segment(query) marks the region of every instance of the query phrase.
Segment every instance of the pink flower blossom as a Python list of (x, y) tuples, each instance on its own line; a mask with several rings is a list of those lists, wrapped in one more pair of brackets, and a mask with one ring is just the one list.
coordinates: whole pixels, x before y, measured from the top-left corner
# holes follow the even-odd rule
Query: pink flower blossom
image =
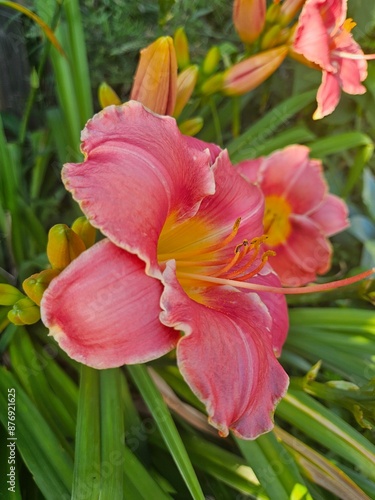
[(231, 428), (236, 435), (251, 439), (271, 429), (274, 407), (286, 391), (289, 379), (274, 355), (280, 354), (288, 326), (285, 296), (262, 291), (257, 293), (251, 288), (263, 285), (280, 287), (279, 279), (267, 262), (268, 253), (262, 247), (264, 200), (259, 188), (246, 182), (231, 165), (226, 151), (180, 134), (173, 118), (155, 115), (135, 101), (119, 107), (109, 106), (89, 121), (82, 135), (85, 161), (79, 164), (66, 164), (63, 170), (64, 183), (93, 225), (101, 230), (106, 238), (85, 251), (52, 281), (41, 302), (42, 319), (62, 348), (73, 358), (90, 366), (101, 369), (153, 360), (176, 348), (177, 363), (184, 378), (198, 397), (205, 403), (211, 424), (225, 437)]
[(294, 145), (271, 154), (270, 156), (242, 162), (236, 168), (247, 180), (260, 186), (265, 197), (264, 231), (268, 236), (266, 246), (276, 252), (271, 264), (285, 286), (299, 286), (315, 280), (317, 274), (324, 274), (330, 269), (332, 249), (327, 237), (344, 230), (349, 224), (347, 217), (348, 211), (345, 203), (338, 197), (328, 193), (328, 188), (323, 176), (322, 165), (319, 160), (309, 159), (309, 150), (306, 146)]
[(367, 60), (375, 56), (365, 56), (361, 48), (354, 40), (350, 32), (355, 25), (350, 19), (346, 19), (347, 7), (347, 0), (307, 0), (300, 15), (293, 46), (293, 50), (319, 66), (322, 70), (322, 82), (318, 90), (317, 97), (318, 106), (313, 116), (314, 119), (319, 119), (333, 112), (339, 102), (341, 90), (349, 94), (362, 94), (366, 92), (366, 88), (360, 83), (367, 78)]

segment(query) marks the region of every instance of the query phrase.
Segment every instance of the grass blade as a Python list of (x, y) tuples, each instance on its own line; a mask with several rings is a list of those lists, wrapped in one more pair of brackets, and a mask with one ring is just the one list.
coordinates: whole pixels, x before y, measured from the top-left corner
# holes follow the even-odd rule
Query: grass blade
[(145, 366), (139, 365), (129, 366), (127, 368), (134, 382), (138, 388), (150, 411), (173, 458), (193, 498), (203, 500), (204, 496), (186, 450), (172, 418), (166, 406), (160, 393), (149, 375)]

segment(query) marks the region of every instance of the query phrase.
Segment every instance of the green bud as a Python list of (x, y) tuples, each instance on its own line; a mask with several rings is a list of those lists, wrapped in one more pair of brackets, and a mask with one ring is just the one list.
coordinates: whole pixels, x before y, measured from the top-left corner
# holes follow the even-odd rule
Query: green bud
[(180, 27), (175, 31), (173, 39), (176, 55), (178, 67), (179, 69), (183, 69), (190, 65), (189, 47), (188, 40), (185, 31), (183, 27)]
[(66, 267), (86, 249), (82, 239), (70, 228), (64, 224), (57, 224), (51, 228), (48, 235), (47, 252), (48, 259), (53, 268), (62, 270)]
[(96, 237), (96, 230), (90, 223), (85, 216), (81, 216), (74, 221), (71, 228), (82, 240), (85, 245), (86, 249), (90, 247), (95, 243)]
[(61, 271), (57, 269), (47, 269), (31, 276), (24, 280), (22, 285), (25, 292), (30, 299), (39, 306), (43, 295), (45, 291), (48, 287), (50, 283)]
[(20, 299), (24, 297), (24, 295), (16, 288), (10, 285), (6, 284), (0, 283), (0, 306), (11, 306)]
[(221, 91), (223, 87), (224, 77), (224, 73), (221, 72), (214, 75), (205, 81), (201, 87), (201, 92), (206, 95), (210, 95)]
[(193, 136), (197, 134), (202, 129), (203, 125), (204, 122), (202, 117), (194, 117), (196, 118), (189, 119), (179, 124), (179, 128), (182, 134), (189, 136)]
[(210, 75), (214, 73), (216, 71), (221, 57), (220, 50), (217, 46), (212, 46), (209, 50), (206, 55), (202, 65), (202, 72), (206, 75)]
[(14, 304), (12, 309), (8, 313), (8, 318), (13, 324), (18, 325), (28, 325), (36, 323), (40, 318), (40, 309), (30, 298), (26, 297), (21, 299)]

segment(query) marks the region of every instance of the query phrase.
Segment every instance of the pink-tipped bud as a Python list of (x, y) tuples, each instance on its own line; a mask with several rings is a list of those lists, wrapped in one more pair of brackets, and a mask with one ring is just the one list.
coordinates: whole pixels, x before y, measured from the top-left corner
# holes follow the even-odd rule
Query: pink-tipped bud
[(264, 27), (266, 19), (266, 0), (234, 0), (233, 9), (233, 22), (236, 30), (243, 43), (250, 44), (253, 42), (258, 39)]
[(304, 4), (306, 0), (285, 0), (281, 5), (279, 21), (284, 26), (290, 23)]
[(66, 267), (86, 249), (82, 240), (74, 231), (64, 224), (57, 224), (51, 228), (48, 235), (47, 252), (47, 256), (53, 268), (62, 270)]
[(172, 115), (175, 107), (177, 83), (177, 60), (172, 38), (168, 36), (159, 38), (145, 49), (141, 50), (139, 63), (137, 69), (131, 94), (131, 99), (137, 100), (156, 113), (164, 115)]
[(183, 27), (179, 27), (175, 32), (173, 37), (176, 54), (178, 68), (182, 70), (186, 68), (190, 63), (189, 46), (187, 37), (185, 31)]
[(281, 64), (285, 58), (288, 52), (287, 46), (282, 46), (262, 52), (256, 55), (242, 61), (236, 64), (227, 70), (224, 75), (223, 92), (228, 95), (241, 95), (254, 89), (266, 80)]
[(175, 107), (174, 111), (173, 116), (177, 118), (181, 113), (191, 96), (194, 90), (197, 81), (198, 75), (198, 68), (195, 64), (187, 68), (181, 73), (178, 75), (177, 82), (177, 94)]
[(120, 105), (121, 101), (119, 97), (115, 91), (106, 83), (102, 82), (98, 90), (98, 97), (99, 103), (102, 109), (110, 105)]
[(196, 117), (187, 120), (179, 124), (179, 128), (182, 134), (189, 136), (193, 136), (197, 134), (202, 129), (204, 122), (202, 117)]

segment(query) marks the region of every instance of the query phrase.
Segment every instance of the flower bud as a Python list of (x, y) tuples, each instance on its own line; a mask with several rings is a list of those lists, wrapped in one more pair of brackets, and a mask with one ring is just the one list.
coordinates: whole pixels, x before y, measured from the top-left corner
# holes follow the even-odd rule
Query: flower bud
[(137, 100), (156, 113), (166, 115), (172, 115), (175, 107), (177, 83), (177, 60), (172, 38), (166, 36), (159, 38), (149, 46), (142, 50), (131, 93), (131, 99)]
[(284, 26), (288, 24), (294, 18), (297, 13), (302, 7), (304, 4), (306, 0), (285, 0), (282, 4), (281, 6), (279, 22)]
[(74, 232), (79, 236), (85, 245), (86, 249), (90, 248), (95, 242), (96, 238), (96, 229), (93, 227), (85, 216), (81, 216), (75, 220), (71, 227)]
[(236, 64), (230, 68), (224, 73), (223, 92), (228, 95), (241, 95), (254, 89), (266, 80), (281, 64), (285, 58), (289, 49), (285, 46), (281, 46), (270, 50), (265, 51), (244, 60)]
[(206, 75), (210, 75), (212, 74), (216, 71), (221, 57), (220, 50), (217, 46), (212, 46), (214, 47), (211, 47), (206, 55), (202, 65), (202, 72)]
[(210, 95), (215, 93), (221, 91), (223, 87), (224, 77), (224, 72), (219, 72), (221, 73), (217, 73), (204, 82), (201, 87), (201, 92), (205, 95)]
[(64, 224), (57, 224), (51, 228), (48, 235), (47, 252), (48, 259), (53, 268), (62, 270), (66, 267), (85, 250), (85, 246), (82, 240), (74, 231)]
[(278, 21), (278, 18), (280, 14), (281, 7), (280, 3), (272, 3), (267, 10), (266, 15), (266, 19), (267, 23), (272, 24)]
[(13, 324), (18, 325), (28, 325), (36, 323), (40, 318), (40, 309), (30, 298), (26, 297), (21, 299), (14, 304), (12, 309), (8, 313), (8, 318)]
[(99, 87), (98, 93), (98, 97), (99, 103), (102, 109), (110, 105), (120, 105), (121, 101), (119, 97), (115, 91), (106, 83), (102, 82)]
[(233, 9), (233, 22), (236, 30), (242, 42), (249, 44), (253, 43), (258, 38), (264, 27), (266, 19), (266, 0), (234, 0)]
[(177, 82), (177, 94), (175, 107), (174, 111), (173, 116), (177, 118), (181, 113), (183, 109), (187, 103), (195, 87), (197, 81), (198, 75), (198, 66), (192, 65), (187, 68), (181, 73), (178, 75)]
[(279, 38), (281, 33), (282, 29), (280, 25), (273, 25), (270, 29), (265, 32), (261, 42), (261, 48), (262, 50), (266, 50), (278, 45)]
[(185, 31), (183, 27), (179, 27), (175, 32), (173, 37), (174, 43), (174, 47), (176, 52), (177, 64), (180, 69), (185, 69), (190, 63), (189, 49), (188, 40)]
[(8, 284), (0, 283), (0, 306), (10, 306), (12, 305), (20, 299), (24, 297), (24, 295), (16, 288)]
[(202, 117), (194, 117), (196, 118), (189, 119), (179, 124), (179, 128), (182, 134), (189, 136), (193, 136), (197, 134), (202, 129), (203, 125), (204, 122)]
[(33, 275), (24, 280), (22, 285), (25, 292), (29, 298), (39, 306), (44, 292), (48, 287), (50, 283), (61, 271), (57, 269), (47, 269)]

